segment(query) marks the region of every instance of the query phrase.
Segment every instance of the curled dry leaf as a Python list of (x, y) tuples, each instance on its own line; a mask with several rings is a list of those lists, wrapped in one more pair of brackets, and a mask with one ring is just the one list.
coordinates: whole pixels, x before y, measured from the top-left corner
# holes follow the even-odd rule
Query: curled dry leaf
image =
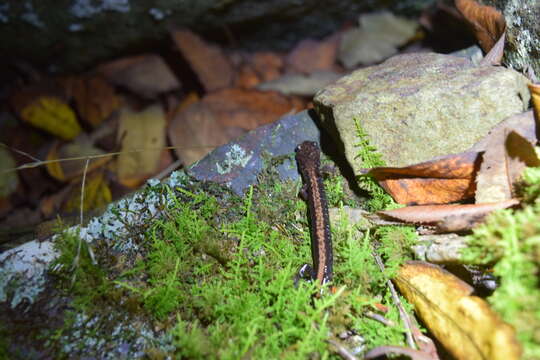
[(400, 168), (392, 167), (380, 167), (366, 170), (364, 173), (375, 178), (384, 189), (400, 204), (439, 204), (459, 201), (471, 197), (475, 190), (474, 176), (481, 160), (478, 152), (466, 152)]
[(485, 217), (486, 215), (495, 210), (507, 208), (519, 204), (519, 201), (515, 199), (493, 203), (456, 205), (458, 204), (430, 205), (411, 206), (390, 210), (377, 212), (382, 215), (408, 223), (417, 224), (434, 224), (443, 221), (448, 218), (456, 217), (476, 219)]
[(473, 290), (468, 284), (437, 266), (427, 263), (414, 261), (406, 263), (400, 268), (394, 281), (405, 298), (414, 305), (416, 311), (431, 332), (456, 359), (471, 360), (481, 359), (502, 360), (516, 360), (521, 358), (521, 348), (516, 339), (514, 329), (509, 325), (503, 322), (484, 300), (471, 294)]
[(470, 25), (481, 47), (485, 53), (489, 52), (500, 38), (505, 31), (506, 27), (505, 17), (494, 7), (481, 5), (474, 0), (455, 0), (455, 4), (457, 8)]

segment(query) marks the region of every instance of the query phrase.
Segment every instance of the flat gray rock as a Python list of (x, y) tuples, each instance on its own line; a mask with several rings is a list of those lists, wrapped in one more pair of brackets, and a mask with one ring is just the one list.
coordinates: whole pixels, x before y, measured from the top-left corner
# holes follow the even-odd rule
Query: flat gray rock
[(513, 70), (491, 66), (477, 67), (467, 59), (432, 53), (417, 53), (396, 56), (379, 65), (357, 70), (317, 93), (314, 99), (315, 107), (321, 118), (322, 124), (343, 143), (347, 159), (357, 174), (360, 168), (365, 167), (358, 156), (359, 126), (367, 139), (380, 153), (388, 166), (402, 166), (429, 160), (435, 157), (458, 152), (468, 149), (495, 125), (506, 118), (527, 109), (530, 97), (525, 77)]

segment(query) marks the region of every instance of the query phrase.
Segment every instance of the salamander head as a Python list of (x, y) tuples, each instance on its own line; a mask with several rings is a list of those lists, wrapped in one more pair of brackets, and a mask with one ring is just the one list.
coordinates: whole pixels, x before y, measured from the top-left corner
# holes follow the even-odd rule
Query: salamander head
[(310, 141), (305, 141), (299, 145), (296, 149), (296, 160), (300, 163), (306, 166), (314, 166), (318, 168), (320, 161), (320, 150), (316, 142)]

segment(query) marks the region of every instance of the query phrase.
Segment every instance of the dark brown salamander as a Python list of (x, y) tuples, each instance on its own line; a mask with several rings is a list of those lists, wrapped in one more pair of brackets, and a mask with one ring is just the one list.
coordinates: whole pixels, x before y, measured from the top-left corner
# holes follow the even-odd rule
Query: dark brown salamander
[(296, 148), (296, 158), (304, 183), (301, 193), (308, 203), (310, 218), (311, 244), (313, 266), (310, 270), (312, 279), (317, 280), (320, 284), (324, 284), (332, 280), (332, 271), (333, 257), (328, 208), (323, 182), (320, 171), (320, 150), (316, 142), (305, 141)]

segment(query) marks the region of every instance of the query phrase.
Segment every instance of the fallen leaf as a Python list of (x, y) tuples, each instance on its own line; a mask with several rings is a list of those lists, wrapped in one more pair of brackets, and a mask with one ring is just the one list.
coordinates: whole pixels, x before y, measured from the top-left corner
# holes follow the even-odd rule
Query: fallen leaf
[(505, 41), (505, 33), (503, 33), (500, 38), (480, 62), (480, 66), (497, 66), (501, 65), (504, 53)]
[(492, 49), (496, 42), (500, 39), (506, 28), (506, 24), (504, 16), (495, 8), (491, 6), (486, 6), (478, 4), (475, 0), (455, 0), (456, 7), (471, 26), (481, 48), (487, 53)]
[(168, 135), (171, 143), (175, 148), (175, 152), (184, 165), (189, 165), (203, 158), (205, 155), (218, 146), (225, 144), (231, 139), (226, 133), (224, 126), (219, 123), (211, 110), (201, 103), (194, 103), (175, 115), (170, 123), (168, 130)]
[[(84, 133), (73, 141), (65, 144), (61, 144), (57, 142), (52, 146), (47, 155), (47, 160), (52, 161), (46, 164), (47, 171), (54, 178), (62, 182), (67, 181), (82, 175), (86, 167), (87, 157), (89, 160), (87, 170), (88, 173), (101, 166), (112, 159), (108, 156), (102, 157), (99, 155), (105, 155), (104, 151), (95, 147), (90, 139)], [(77, 160), (57, 161), (64, 159), (69, 159), (71, 158), (81, 158)]]
[(342, 75), (338, 73), (326, 71), (318, 71), (307, 75), (301, 74), (286, 74), (278, 78), (271, 81), (262, 83), (257, 86), (258, 89), (263, 91), (274, 90), (286, 95), (291, 95), (306, 96), (312, 97), (318, 91), (333, 82), (339, 79)]
[(206, 107), (211, 111), (217, 122), (226, 127), (234, 126), (248, 130), (252, 130), (259, 126), (270, 123), (278, 119), (283, 115), (294, 110), (299, 111), (305, 108), (305, 104), (302, 100), (292, 97), (287, 97), (274, 91), (260, 91), (235, 88), (229, 88), (207, 94), (202, 100), (202, 105)]
[(118, 133), (118, 140), (121, 144), (121, 153), (118, 157), (118, 180), (124, 185), (130, 187), (135, 187), (151, 176), (159, 169), (161, 153), (165, 145), (165, 127), (166, 125), (164, 112), (160, 105), (152, 105), (141, 111), (137, 112), (127, 107), (123, 108), (120, 114)]
[(335, 67), (337, 52), (339, 44), (339, 36), (333, 35), (321, 40), (308, 39), (300, 41), (287, 56), (285, 60), (288, 68), (295, 72), (307, 74), (319, 71), (332, 71)]
[(508, 180), (511, 186), (512, 194), (514, 193), (514, 187), (518, 179), (520, 179), (526, 167), (540, 167), (540, 160), (535, 150), (534, 145), (525, 138), (515, 131), (511, 131), (506, 138), (505, 147), (506, 152), (505, 157)]
[(234, 76), (234, 70), (229, 60), (218, 46), (206, 43), (202, 38), (188, 30), (175, 30), (170, 32), (175, 44), (198, 77), (205, 90), (209, 92), (228, 87), (232, 84)]
[(59, 191), (51, 195), (48, 195), (41, 198), (39, 208), (41, 213), (45, 218), (49, 218), (56, 214), (61, 210), (62, 206), (65, 202), (71, 191), (74, 185), (70, 183), (65, 186)]
[(539, 123), (540, 121), (540, 84), (529, 83), (528, 86), (529, 90), (531, 94), (533, 109), (535, 116), (535, 117)]
[(415, 224), (434, 224), (452, 216), (473, 218), (484, 217), (491, 212), (498, 209), (504, 209), (519, 204), (519, 201), (515, 199), (508, 200), (494, 203), (472, 204), (465, 204), (461, 205), (455, 204), (433, 205), (426, 205), (410, 206), (391, 210), (379, 211), (377, 213), (403, 222)]
[(178, 89), (181, 85), (174, 74), (162, 58), (156, 55), (150, 54), (136, 56), (121, 59), (103, 65), (98, 68), (97, 72), (102, 75), (113, 84), (126, 88), (134, 93), (146, 98), (154, 98), (160, 94)]
[(473, 360), (477, 359), (506, 360), (520, 359), (522, 349), (516, 339), (514, 329), (509, 325), (503, 322), (499, 317), (489, 306), (485, 300), (475, 296), (471, 296), (473, 288), (455, 276), (435, 265), (416, 261), (412, 261), (402, 265), (393, 281), (407, 300), (414, 305), (416, 311), (424, 323), (444, 347), (458, 360)]
[(116, 96), (114, 88), (105, 81), (102, 77), (95, 76), (89, 77), (73, 77), (64, 79), (62, 83), (66, 91), (68, 98), (74, 98), (75, 100), (77, 111), (83, 121), (84, 121), (93, 128), (97, 127), (115, 111), (120, 107), (120, 99)]
[(503, 201), (512, 198), (513, 194), (513, 183), (515, 179), (510, 178), (509, 170), (514, 174), (519, 170), (519, 159), (512, 160), (508, 158), (506, 142), (509, 133), (514, 132), (519, 134), (528, 141), (536, 143), (535, 121), (532, 112), (528, 112), (510, 117), (502, 123), (496, 126), (487, 136), (474, 146), (476, 148), (485, 148), (482, 163), (476, 177), (476, 184), (475, 202), (479, 203)]
[(398, 17), (389, 12), (381, 12), (361, 15), (359, 19), (360, 27), (351, 29), (343, 33), (340, 44), (338, 57), (341, 62), (347, 69), (351, 69), (359, 65), (367, 65), (379, 62), (397, 53), (397, 48), (413, 38), (416, 33), (418, 27), (417, 23), (402, 17)]
[[(84, 212), (103, 208), (109, 204), (112, 200), (111, 192), (106, 180), (102, 172), (96, 172), (87, 177), (84, 184), (84, 194), (82, 208)], [(67, 200), (62, 209), (67, 212), (79, 212), (81, 207), (81, 190), (82, 190), (80, 182), (73, 186)]]
[(21, 119), (35, 127), (45, 131), (64, 140), (71, 140), (78, 136), (82, 130), (78, 122), (74, 112), (56, 88), (50, 88), (46, 86), (37, 85), (20, 91), (15, 94), (10, 100), (15, 110)]
[(364, 170), (364, 174), (371, 176), (392, 196), (395, 201), (401, 204), (441, 204), (463, 200), (473, 196), (475, 188), (474, 176), (481, 160), (478, 152), (467, 152), (459, 154), (446, 156), (441, 158), (409, 166), (399, 168), (395, 167), (381, 167)]

